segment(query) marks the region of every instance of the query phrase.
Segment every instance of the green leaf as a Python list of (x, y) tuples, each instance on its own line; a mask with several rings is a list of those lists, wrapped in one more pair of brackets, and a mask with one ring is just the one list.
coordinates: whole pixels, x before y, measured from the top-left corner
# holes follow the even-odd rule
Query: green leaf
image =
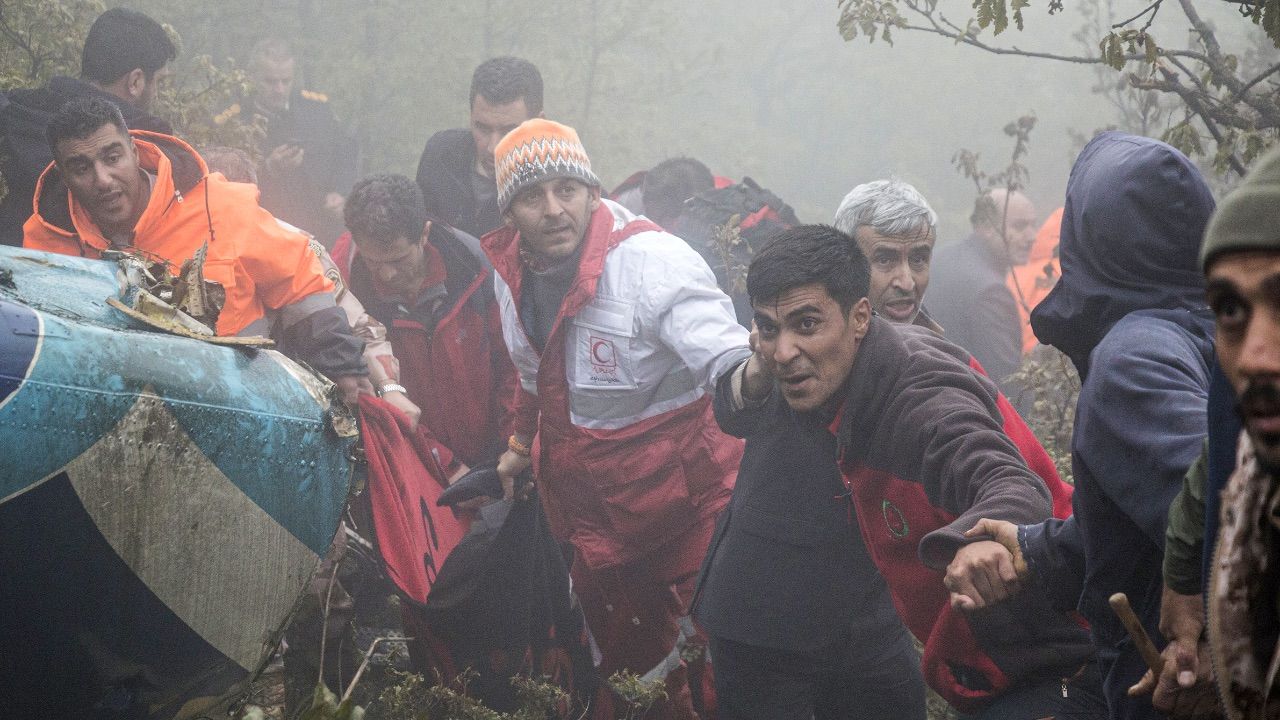
[(1265, 0), (1261, 4), (1259, 16), (1255, 21), (1259, 23), (1268, 37), (1276, 46), (1280, 48), (1280, 0)]
[(975, 18), (979, 28), (984, 29), (992, 24), (995, 15), (994, 4), (998, 0), (974, 0), (973, 7), (976, 11), (976, 16)]
[(1179, 150), (1189, 157), (1198, 156), (1203, 156), (1204, 152), (1199, 134), (1189, 121), (1184, 121), (1165, 132), (1162, 140)]
[(994, 11), (994, 26), (993, 33), (997, 35), (1001, 34), (1008, 26), (1009, 21), (1007, 6), (1005, 0), (992, 0)]
[(1247, 164), (1250, 164), (1269, 147), (1270, 141), (1257, 132), (1251, 131), (1245, 135), (1245, 148), (1242, 154), (1242, 161)]
[(299, 720), (340, 720), (338, 714), (338, 697), (322, 682), (317, 684), (313, 693), (310, 706), (299, 716)]
[(334, 720), (363, 720), (366, 711), (361, 707), (355, 705), (352, 700), (349, 698), (341, 703), (335, 710)]
[(1013, 18), (1017, 28), (1021, 32), (1024, 28), (1024, 20), (1022, 10), (1030, 6), (1030, 0), (1012, 0)]
[(1118, 33), (1112, 32), (1103, 37), (1099, 44), (1100, 56), (1103, 62), (1118, 71), (1123, 70), (1126, 61), (1122, 41)]

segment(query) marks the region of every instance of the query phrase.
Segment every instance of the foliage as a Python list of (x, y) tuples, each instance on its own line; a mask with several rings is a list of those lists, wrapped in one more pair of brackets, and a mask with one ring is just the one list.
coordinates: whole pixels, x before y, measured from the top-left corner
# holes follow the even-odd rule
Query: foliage
[(1036, 120), (1035, 115), (1028, 114), (1020, 117), (1004, 126), (1003, 131), (1005, 135), (1014, 139), (1014, 147), (1011, 153), (1009, 164), (996, 173), (989, 173), (979, 168), (980, 154), (966, 149), (961, 149), (953, 156), (952, 163), (965, 178), (973, 182), (979, 196), (998, 187), (1016, 191), (1025, 188), (1029, 179), (1029, 170), (1023, 163), (1029, 150), (1031, 131), (1035, 128)]
[[(1280, 130), (1280, 103), (1276, 100), (1280, 82), (1280, 63), (1275, 63), (1274, 47), (1280, 47), (1280, 0), (1247, 0), (1240, 5), (1242, 14), (1262, 29), (1271, 44), (1263, 59), (1271, 62), (1246, 62), (1242, 55), (1224, 50), (1213, 25), (1202, 18), (1193, 0), (1154, 0), (1135, 16), (1110, 25), (1089, 53), (1074, 55), (999, 45), (982, 37), (985, 30), (998, 37), (1012, 22), (1020, 31), (1024, 26), (1023, 10), (1028, 6), (1027, 0), (972, 0), (973, 15), (961, 24), (945, 15), (940, 7), (942, 0), (837, 0), (841, 15), (838, 28), (846, 39), (879, 33), (888, 41), (890, 28), (938, 35), (986, 52), (1108, 67), (1123, 74), (1128, 87), (1141, 91), (1150, 91), (1176, 100), (1180, 118), (1162, 137), (1190, 156), (1208, 155), (1204, 140), (1213, 142), (1212, 162), (1217, 173), (1243, 175), (1248, 164), (1276, 139)], [(1177, 4), (1189, 29), (1186, 47), (1162, 46), (1150, 29), (1164, 4)], [(1050, 15), (1062, 10), (1062, 2), (1050, 2)]]
[(30, 87), (42, 84), (55, 75), (78, 73), (83, 40), (92, 22), (106, 8), (102, 0), (24, 0), (17, 2), (0, 0), (0, 89), (6, 90), (17, 87)]
[[(515, 676), (511, 681), (516, 690), (518, 709), (511, 713), (498, 712), (488, 708), (468, 694), (468, 686), (479, 675), (473, 670), (467, 670), (450, 682), (430, 682), (419, 674), (397, 673), (398, 678), (369, 709), (370, 715), (386, 720), (546, 720), (551, 717), (572, 720), (587, 717), (587, 709), (576, 706), (563, 690), (541, 678)], [(654, 705), (667, 699), (664, 683), (660, 680), (646, 681), (632, 673), (619, 672), (610, 677), (607, 682), (625, 709), (621, 719), (630, 720), (641, 718)]]
[(364, 709), (354, 705), (349, 697), (341, 700), (321, 682), (317, 684), (310, 706), (300, 714), (299, 720), (363, 720), (365, 713)]
[(644, 716), (647, 711), (657, 703), (665, 702), (668, 698), (664, 683), (660, 680), (654, 681), (646, 681), (633, 673), (618, 671), (608, 678), (608, 685), (623, 702), (627, 709), (625, 720), (635, 720)]
[(1080, 388), (1080, 380), (1071, 362), (1060, 352), (1048, 346), (1040, 346), (1024, 360), (1022, 366), (1011, 378), (1011, 383), (1022, 389), (1015, 402), (1026, 411), (1025, 421), (1055, 463), (1060, 477), (1068, 483), (1072, 483), (1071, 442), (1075, 408)]
[[(1042, 346), (1025, 359), (1021, 367), (1010, 379), (1010, 384), (1021, 389), (1014, 401), (1024, 412), (1027, 424), (1055, 462), (1060, 476), (1067, 482), (1071, 481), (1070, 446), (1076, 401), (1080, 385), (1078, 376), (1066, 357), (1053, 348)], [(980, 196), (994, 189), (1018, 190), (1025, 187), (1030, 173), (1023, 163), (1030, 147), (1030, 134), (1037, 122), (1034, 116), (1026, 115), (1006, 124), (1002, 132), (1014, 141), (1008, 164), (996, 172), (983, 171), (978, 153), (962, 149), (953, 156), (953, 163), (962, 175), (974, 183), (975, 189)], [(1042, 288), (1052, 287), (1057, 280), (1054, 264), (1048, 263), (1035, 283)], [(1025, 312), (1030, 312), (1026, 298), (1030, 293), (1016, 283), (1018, 278), (1014, 276), (1015, 283), (1015, 300)], [(1007, 211), (1008, 195), (1005, 209), (1000, 212), (1001, 218)], [(999, 229), (1003, 234), (1004, 226), (1000, 222)]]
[(724, 223), (713, 228), (710, 244), (717, 261), (717, 269), (723, 270), (726, 281), (726, 289), (730, 294), (739, 295), (746, 293), (746, 278), (752, 250), (748, 243), (742, 238), (740, 225), (742, 217), (736, 213)]
[[(75, 76), (79, 75), (81, 50), (90, 25), (106, 7), (102, 0), (28, 0), (16, 3), (0, 0), (0, 90), (41, 85), (56, 75)], [(184, 58), (181, 38), (171, 26), (165, 25), (179, 53), (176, 81), (160, 93), (153, 112), (170, 121), (179, 135), (195, 146), (226, 145), (254, 152), (261, 129), (241, 123), (237, 115), (221, 112), (234, 104), (248, 89), (246, 75), (232, 64), (218, 65), (207, 54)]]
[(157, 99), (155, 112), (169, 120), (184, 140), (197, 147), (226, 146), (242, 149), (257, 159), (259, 141), (266, 129), (254, 124), (241, 122), (239, 114), (233, 111), (239, 108), (238, 101), (249, 91), (250, 83), (244, 71), (231, 65), (220, 67), (207, 55), (196, 55), (187, 63), (188, 67), (177, 75), (182, 80), (164, 89)]
[[(1109, 65), (1095, 65), (1093, 69), (1096, 80), (1091, 89), (1093, 93), (1106, 99), (1115, 113), (1115, 122), (1103, 128), (1095, 128), (1094, 133), (1107, 129), (1117, 129), (1145, 136), (1160, 135), (1174, 125), (1175, 105), (1173, 99), (1153, 90), (1144, 90), (1133, 87), (1124, 76)], [(1116, 0), (1097, 0), (1078, 5), (1086, 22), (1071, 36), (1086, 53), (1099, 46), (1097, 38), (1105, 36), (1114, 24)], [(1082, 149), (1090, 137), (1076, 131), (1074, 144)]]

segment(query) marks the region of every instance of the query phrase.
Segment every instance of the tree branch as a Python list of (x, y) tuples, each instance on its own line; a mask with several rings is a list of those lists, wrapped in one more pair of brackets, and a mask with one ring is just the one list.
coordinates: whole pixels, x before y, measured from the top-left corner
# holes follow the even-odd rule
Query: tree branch
[(1280, 63), (1275, 64), (1244, 84), (1237, 93), (1233, 95), (1233, 99), (1239, 100), (1244, 98), (1246, 93), (1255, 86), (1267, 78), (1279, 72), (1280, 72)]
[(1112, 25), (1111, 29), (1119, 29), (1137, 20), (1150, 12), (1151, 16), (1147, 21), (1141, 30), (1144, 32), (1150, 28), (1164, 1), (1165, 0), (1155, 0), (1135, 16), (1121, 22)]
[[(1167, 82), (1179, 89), (1175, 90), (1184, 100), (1190, 109), (1198, 115), (1218, 145), (1220, 152), (1229, 146), (1217, 125), (1214, 119), (1204, 107), (1196, 93), (1182, 85), (1176, 74), (1164, 67), (1159, 67), (1159, 71)], [(1234, 152), (1226, 153), (1226, 160), (1233, 170), (1242, 178), (1246, 173), (1246, 169), (1242, 161), (1236, 156)], [(1179, 90), (1187, 90), (1184, 94)]]
[(1200, 17), (1191, 0), (1179, 0), (1179, 4), (1205, 48), (1207, 57), (1205, 62), (1215, 77), (1233, 93), (1238, 92), (1241, 82), (1228, 67), (1213, 29)]
[(33, 80), (37, 77), (39, 69), (42, 64), (42, 60), (31, 45), (27, 38), (13, 28), (4, 15), (4, 4), (0, 2), (0, 33), (7, 37), (27, 54), (29, 61), (28, 79)]
[[(1189, 68), (1175, 56), (1169, 56), (1165, 59), (1177, 68), (1190, 79), (1204, 98), (1212, 98), (1212, 93), (1209, 88), (1205, 85), (1198, 75)], [(1161, 68), (1162, 72), (1165, 69)]]
[[(926, 20), (930, 25), (914, 25), (906, 22), (902, 29), (926, 32), (939, 35), (960, 43), (997, 55), (1012, 55), (1079, 64), (1102, 64), (1101, 58), (1096, 57), (1060, 55), (1061, 54), (1024, 50), (1017, 48), (1005, 48), (989, 45), (979, 40), (966, 30), (961, 28), (950, 21), (944, 16), (935, 17), (932, 12), (922, 8), (916, 0), (904, 0), (903, 4)], [(1142, 54), (1127, 55), (1125, 59), (1138, 60), (1145, 59)]]

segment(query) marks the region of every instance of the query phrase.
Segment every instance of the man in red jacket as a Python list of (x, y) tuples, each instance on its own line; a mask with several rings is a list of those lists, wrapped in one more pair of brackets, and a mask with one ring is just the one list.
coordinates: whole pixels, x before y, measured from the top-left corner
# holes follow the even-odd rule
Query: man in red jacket
[(574, 547), (573, 584), (602, 655), (602, 674), (627, 669), (652, 679), (666, 677), (670, 701), (656, 709), (661, 717), (696, 717), (677, 638), (690, 634), (683, 618), (717, 513), (726, 503), (743, 446), (715, 428), (709, 401), (720, 374), (749, 354), (746, 331), (734, 320), (731, 304), (704, 261), (685, 242), (600, 196), (600, 184), (575, 130), (560, 124), (535, 118), (505, 136), (496, 149), (498, 198), (509, 225), (485, 236), (482, 243), (494, 266), (505, 341), (518, 370), (521, 390), (512, 437), (498, 467), (507, 484), (532, 465), (553, 534)]
[[(833, 226), (854, 238), (870, 264), (869, 300), (874, 312), (890, 322), (920, 326), (946, 337), (945, 329), (932, 319), (922, 302), (929, 282), (936, 232), (937, 216), (923, 196), (912, 185), (896, 180), (878, 180), (856, 186), (845, 196), (835, 214)], [(1030, 468), (1044, 479), (1052, 497), (1055, 517), (1065, 517), (1071, 513), (1071, 486), (1062, 481), (1052, 459), (1003, 393), (999, 393), (997, 401), (1005, 432), (1018, 448)], [(967, 362), (976, 372), (987, 378), (987, 372), (971, 354)]]
[(510, 405), (514, 396), (515, 370), (503, 344), (498, 308), (493, 296), (493, 275), (476, 239), (442, 223), (428, 220), (420, 188), (410, 179), (399, 175), (377, 175), (358, 180), (346, 202), (344, 214), (349, 233), (338, 241), (332, 254), (352, 293), (361, 299), (369, 313), (386, 327), (399, 366), (402, 385), (388, 382), (376, 389), (379, 394), (402, 392), (421, 409), (420, 424), (437, 445), (433, 454), (440, 466), (442, 480), (456, 476), (470, 467), (495, 460), (510, 434)]
[[(951, 607), (942, 572), (950, 564), (980, 564), (1005, 552), (996, 542), (966, 539), (964, 533), (988, 512), (1007, 517), (1050, 517), (1051, 494), (1004, 430), (996, 387), (970, 367), (967, 353), (928, 330), (873, 318), (868, 293), (871, 268), (852, 238), (828, 226), (802, 226), (783, 232), (754, 256), (747, 281), (760, 334), (755, 354), (723, 376), (717, 387), (716, 416), (725, 431), (748, 440), (732, 502), (720, 521), (704, 568), (695, 615), (709, 631), (722, 718), (923, 718), (924, 703), (909, 641), (893, 611), (924, 644), (923, 679), (959, 710), (986, 718), (1035, 718), (1096, 710), (1096, 677), (1087, 673), (1091, 647), (1084, 628), (1036, 599), (965, 615)], [(999, 585), (1016, 582), (1011, 562), (986, 579)]]

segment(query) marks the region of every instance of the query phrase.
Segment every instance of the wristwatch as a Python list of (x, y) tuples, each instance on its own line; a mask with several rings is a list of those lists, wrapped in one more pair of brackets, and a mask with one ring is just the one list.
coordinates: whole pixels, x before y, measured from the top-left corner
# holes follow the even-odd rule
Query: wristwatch
[(379, 386), (376, 390), (376, 396), (381, 397), (388, 393), (397, 392), (404, 394), (408, 394), (406, 388), (399, 384), (392, 382), (387, 382)]

